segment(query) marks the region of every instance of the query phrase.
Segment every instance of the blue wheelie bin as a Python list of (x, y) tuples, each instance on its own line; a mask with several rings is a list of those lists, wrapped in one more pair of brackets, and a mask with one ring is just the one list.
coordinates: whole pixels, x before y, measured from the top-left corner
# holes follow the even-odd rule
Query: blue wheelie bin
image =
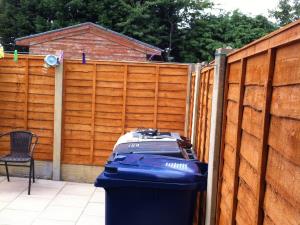
[(106, 220), (106, 225), (192, 225), (194, 211), (197, 192), (206, 191), (207, 173), (207, 165), (194, 160), (187, 160), (173, 157), (144, 154), (126, 154), (117, 156), (105, 166), (104, 172), (98, 176), (95, 182), (95, 187), (104, 187), (106, 194)]

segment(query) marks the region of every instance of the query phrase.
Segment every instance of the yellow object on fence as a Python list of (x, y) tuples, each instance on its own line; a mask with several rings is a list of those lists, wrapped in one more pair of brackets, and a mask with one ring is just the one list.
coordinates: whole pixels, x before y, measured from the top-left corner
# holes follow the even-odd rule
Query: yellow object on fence
[(0, 44), (0, 58), (4, 58), (4, 49)]

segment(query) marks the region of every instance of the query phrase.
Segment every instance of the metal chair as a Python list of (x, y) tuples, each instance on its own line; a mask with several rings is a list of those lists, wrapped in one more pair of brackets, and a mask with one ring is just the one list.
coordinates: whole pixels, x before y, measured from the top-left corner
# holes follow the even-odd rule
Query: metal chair
[[(29, 178), (28, 195), (30, 195), (31, 185), (31, 180), (33, 177), (33, 184), (35, 181), (34, 160), (33, 155), (33, 153), (36, 145), (38, 141), (38, 136), (34, 134), (29, 131), (13, 131), (11, 132), (5, 133), (0, 135), (0, 138), (5, 136), (8, 135), (10, 136), (10, 153), (7, 155), (0, 157), (0, 162), (4, 162), (5, 163), (1, 165), (5, 165), (6, 171), (7, 181), (9, 182), (10, 181), (9, 176), (8, 166), (30, 167), (29, 168)], [(19, 164), (24, 164), (26, 163), (28, 165), (21, 165)], [(17, 163), (15, 164), (9, 164), (11, 163)]]

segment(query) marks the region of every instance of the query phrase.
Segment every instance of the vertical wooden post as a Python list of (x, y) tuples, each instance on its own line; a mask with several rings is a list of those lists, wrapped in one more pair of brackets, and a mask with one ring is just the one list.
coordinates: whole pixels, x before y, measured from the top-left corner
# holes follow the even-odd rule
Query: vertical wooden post
[(159, 77), (160, 69), (158, 65), (156, 67), (156, 77), (155, 92), (155, 101), (154, 105), (155, 103), (154, 108), (154, 128), (157, 128), (157, 118), (158, 104), (158, 100), (159, 84)]
[(199, 94), (200, 90), (199, 85), (200, 87), (201, 68), (200, 64), (196, 64), (195, 70), (196, 72), (195, 82), (194, 93), (193, 100), (194, 98), (193, 106), (192, 123), (191, 140), (191, 142), (193, 146), (195, 145), (196, 133), (197, 126), (198, 114)]
[(62, 118), (63, 96), (63, 80), (64, 72), (63, 68), (64, 66), (62, 62), (60, 65), (55, 68), (55, 90), (54, 117), (54, 130), (53, 151), (53, 180), (60, 180), (61, 178), (61, 155), (62, 133)]
[(207, 188), (206, 213), (205, 225), (214, 225), (216, 221), (216, 206), (217, 192), (219, 165), (219, 157), (221, 145), (222, 125), (222, 116), (224, 88), (225, 77), (226, 63), (226, 55), (232, 50), (226, 49), (217, 49), (215, 56), (215, 64), (214, 79), (212, 99), (211, 120), (210, 139), (209, 160)]
[(24, 103), (25, 101), (24, 110), (24, 129), (27, 130), (28, 128), (28, 104), (29, 88), (29, 59), (30, 58), (26, 57), (25, 66), (25, 91), (24, 89), (25, 98)]
[(95, 117), (96, 99), (96, 85), (97, 69), (97, 65), (98, 64), (94, 63), (93, 70), (93, 82), (92, 99), (92, 107), (91, 124), (91, 131), (90, 148), (90, 163), (93, 164), (94, 148), (95, 130)]
[(126, 115), (126, 107), (127, 91), (127, 86), (128, 70), (128, 66), (127, 63), (124, 67), (124, 71), (123, 88), (123, 100), (122, 117), (122, 134), (126, 133), (125, 132)]
[(264, 97), (263, 108), (262, 112), (263, 118), (262, 128), (263, 134), (261, 142), (261, 154), (258, 160), (258, 172), (257, 195), (257, 208), (256, 206), (257, 214), (257, 218), (256, 225), (263, 225), (263, 204), (265, 192), (265, 178), (267, 165), (268, 151), (268, 138), (270, 122), (270, 111), (272, 95), (272, 84), (274, 72), (275, 62), (275, 49), (268, 49), (268, 70), (267, 79), (264, 85)]
[(204, 161), (205, 151), (206, 135), (207, 123), (208, 105), (208, 100), (209, 84), (210, 74), (210, 70), (209, 70), (205, 73), (207, 73), (206, 77), (207, 77), (205, 84), (206, 85), (205, 87), (204, 94), (206, 94), (204, 99), (205, 103), (202, 105), (206, 107), (202, 110), (204, 110), (204, 120), (203, 129), (201, 129), (201, 133), (203, 130), (203, 140), (201, 140), (200, 150), (201, 155), (200, 158), (201, 161)]
[(192, 65), (189, 65), (188, 70), (188, 75), (187, 88), (186, 103), (185, 120), (184, 131), (184, 135), (187, 136), (188, 134), (189, 123), (190, 121), (189, 122), (190, 107), (191, 91), (192, 74)]
[(218, 186), (216, 211), (216, 216), (217, 216), (216, 220), (216, 224), (219, 224), (220, 207), (221, 195), (222, 184), (219, 185), (219, 182), (222, 182), (223, 178), (224, 153), (225, 145), (225, 134), (227, 122), (227, 115), (228, 99), (229, 79), (228, 81), (230, 71), (229, 64), (226, 64), (225, 81), (224, 80), (223, 103), (222, 118), (221, 143), (219, 157), (219, 168), (218, 181)]
[(201, 120), (203, 112), (203, 104), (204, 98), (205, 80), (205, 72), (201, 74), (200, 81), (200, 99), (197, 101), (199, 101), (198, 105), (199, 103), (198, 117), (197, 121), (198, 125), (196, 129), (196, 138), (194, 147), (197, 154), (198, 159), (200, 160), (201, 154), (200, 150), (201, 136), (202, 125)]
[(237, 198), (239, 182), (239, 176), (240, 156), (241, 140), (242, 130), (243, 106), (244, 95), (245, 89), (245, 83), (246, 69), (247, 59), (243, 58), (241, 60), (241, 65), (239, 91), (239, 96), (238, 105), (239, 109), (238, 114), (237, 131), (236, 136), (235, 157), (234, 173), (233, 190), (233, 197), (232, 202), (233, 200), (232, 206), (233, 206), (232, 210), (231, 219), (231, 224), (234, 225), (236, 221), (235, 219), (236, 215), (237, 207)]

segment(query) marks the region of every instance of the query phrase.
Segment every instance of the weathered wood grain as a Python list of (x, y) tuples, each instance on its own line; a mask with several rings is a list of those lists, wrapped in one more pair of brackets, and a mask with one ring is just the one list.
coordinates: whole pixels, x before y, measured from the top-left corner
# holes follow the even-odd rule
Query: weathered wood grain
[(266, 214), (276, 225), (280, 225), (284, 224), (289, 225), (298, 225), (300, 220), (300, 214), (299, 207), (294, 207), (288, 202), (279, 194), (274, 191), (271, 186), (268, 185), (266, 189), (265, 199), (264, 204), (264, 209)]
[(300, 121), (284, 118), (280, 118), (272, 116), (270, 124), (270, 131), (268, 140), (268, 144), (275, 150), (279, 152), (284, 158), (294, 163), (299, 167), (300, 165), (300, 153), (299, 149), (300, 143)]
[[(68, 146), (69, 140), (87, 140), (92, 139), (94, 132), (94, 139), (87, 147), (81, 146), (74, 150), (65, 152), (64, 163), (89, 164), (102, 165), (111, 153), (113, 145), (120, 135), (126, 131), (141, 127), (156, 127), (162, 130), (177, 131), (183, 132), (184, 127), (187, 73), (187, 66), (183, 66), (152, 64), (126, 63), (92, 62), (82, 66), (78, 63), (73, 61), (71, 62), (66, 61), (66, 73), (64, 111), (65, 122), (64, 127), (64, 137), (67, 142), (66, 148), (71, 148)], [(90, 157), (89, 163), (85, 157), (81, 163), (79, 159), (76, 160), (72, 155), (76, 156), (82, 154), (79, 148), (90, 149), (90, 153), (84, 151), (85, 155)], [(92, 88), (93, 80), (92, 74), (96, 74), (95, 89)], [(110, 142), (110, 145), (101, 145), (102, 142)], [(90, 66), (95, 64), (95, 68)], [(93, 115), (93, 108), (95, 111)]]
[(293, 118), (299, 120), (300, 120), (300, 106), (299, 108), (300, 102), (300, 84), (298, 85), (284, 86), (278, 87), (274, 87), (273, 90), (271, 109), (271, 113), (276, 116)]
[(269, 154), (267, 168), (266, 180), (268, 184), (272, 186), (273, 190), (274, 190), (282, 196), (295, 208), (299, 209), (300, 205), (300, 188), (299, 190), (300, 182), (300, 174), (299, 167), (295, 164), (287, 160), (279, 153), (275, 149), (269, 148)]

